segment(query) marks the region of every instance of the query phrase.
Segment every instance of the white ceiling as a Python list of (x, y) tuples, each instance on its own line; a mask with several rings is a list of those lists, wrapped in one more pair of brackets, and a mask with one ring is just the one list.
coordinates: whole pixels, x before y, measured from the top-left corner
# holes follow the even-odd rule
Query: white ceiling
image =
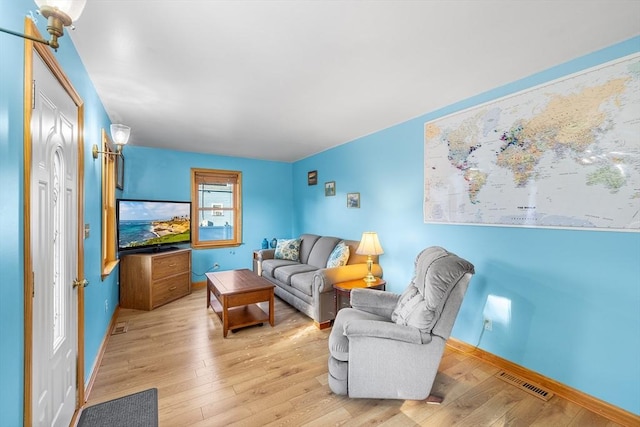
[(507, 0), (355, 1), (89, 0), (71, 36), (112, 121), (132, 126), (130, 144), (134, 145), (292, 162), (426, 113), (640, 34), (640, 0)]

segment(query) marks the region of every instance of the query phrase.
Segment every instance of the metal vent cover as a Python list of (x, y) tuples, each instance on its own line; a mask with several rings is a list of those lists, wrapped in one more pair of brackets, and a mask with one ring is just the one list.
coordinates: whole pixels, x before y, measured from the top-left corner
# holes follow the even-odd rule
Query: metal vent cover
[(128, 322), (120, 322), (116, 323), (112, 331), (111, 335), (114, 335), (126, 333), (128, 328)]
[(500, 379), (521, 389), (528, 393), (545, 401), (548, 401), (554, 394), (550, 391), (541, 386), (526, 380), (522, 378), (510, 373), (505, 371), (502, 371), (495, 375)]

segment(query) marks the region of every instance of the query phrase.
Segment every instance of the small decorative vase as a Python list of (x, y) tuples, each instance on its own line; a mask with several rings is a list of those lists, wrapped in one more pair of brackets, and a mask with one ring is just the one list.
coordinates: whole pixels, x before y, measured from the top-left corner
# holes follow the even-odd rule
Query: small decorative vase
[(276, 248), (277, 244), (277, 239), (275, 238), (274, 237), (271, 241), (271, 248)]
[(261, 249), (268, 249), (269, 247), (269, 243), (266, 238), (264, 238), (261, 245)]

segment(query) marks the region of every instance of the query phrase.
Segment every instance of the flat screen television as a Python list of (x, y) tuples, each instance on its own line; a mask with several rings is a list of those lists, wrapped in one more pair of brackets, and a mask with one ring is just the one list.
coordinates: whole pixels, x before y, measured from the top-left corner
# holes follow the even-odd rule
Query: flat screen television
[(190, 219), (191, 203), (182, 201), (142, 200), (126, 199), (118, 199), (116, 209), (118, 251), (149, 250), (159, 250), (169, 249), (174, 245), (187, 244), (191, 242), (191, 223)]

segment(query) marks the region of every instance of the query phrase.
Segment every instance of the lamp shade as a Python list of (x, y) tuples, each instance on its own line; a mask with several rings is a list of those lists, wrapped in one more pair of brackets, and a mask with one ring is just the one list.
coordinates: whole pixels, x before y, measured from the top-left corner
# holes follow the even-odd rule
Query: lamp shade
[(384, 253), (379, 241), (378, 236), (376, 232), (364, 232), (361, 239), (360, 243), (357, 249), (356, 248), (356, 253), (362, 255), (380, 255)]
[(36, 5), (40, 8), (44, 6), (48, 6), (52, 8), (57, 9), (65, 14), (74, 22), (80, 17), (86, 4), (86, 0), (35, 0)]
[(116, 145), (125, 145), (128, 141), (130, 134), (130, 127), (122, 124), (112, 124), (110, 127), (111, 134), (113, 141)]

